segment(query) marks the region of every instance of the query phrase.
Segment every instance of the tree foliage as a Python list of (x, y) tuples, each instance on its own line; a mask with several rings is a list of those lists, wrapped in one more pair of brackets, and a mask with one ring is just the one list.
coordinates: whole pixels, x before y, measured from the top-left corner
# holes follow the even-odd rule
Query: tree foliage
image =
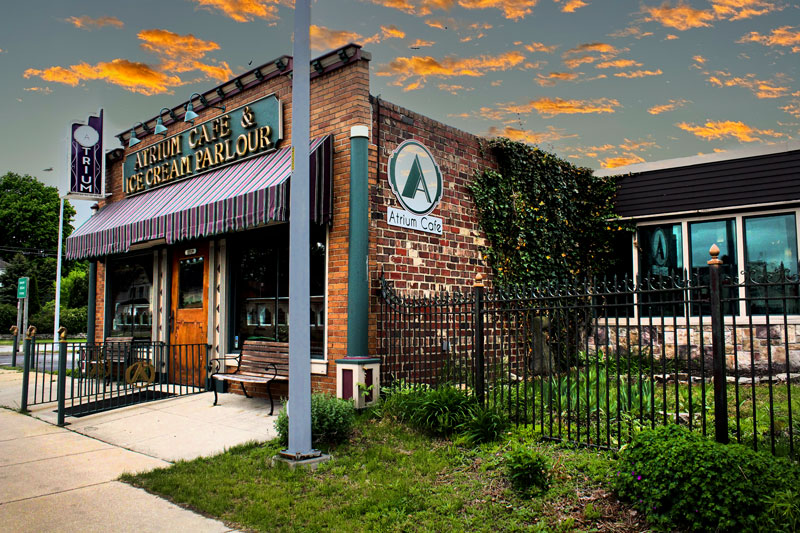
[(596, 177), (589, 168), (580, 168), (545, 151), (504, 138), (491, 140), (488, 147), (498, 162), (498, 170), (485, 170), (476, 176), (471, 188), (482, 228), (487, 236), (488, 244), (483, 251), (484, 258), (494, 271), (498, 285), (541, 284), (591, 277), (613, 263), (612, 244), (615, 234), (628, 230), (628, 226), (608, 221), (614, 218), (615, 179), (611, 177)]
[(12, 305), (16, 307), (17, 301), (17, 287), (19, 278), (24, 277), (29, 277), (28, 292), (28, 296), (29, 314), (34, 314), (40, 309), (41, 305), (39, 290), (37, 270), (35, 265), (22, 254), (15, 254), (8, 264), (5, 272), (0, 277), (0, 303)]

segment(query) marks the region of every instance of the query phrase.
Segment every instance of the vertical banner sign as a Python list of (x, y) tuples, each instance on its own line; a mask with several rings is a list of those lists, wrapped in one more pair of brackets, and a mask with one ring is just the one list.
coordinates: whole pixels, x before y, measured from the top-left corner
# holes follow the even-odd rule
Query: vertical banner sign
[(101, 109), (99, 117), (90, 116), (87, 124), (74, 123), (71, 127), (71, 147), (69, 197), (89, 199), (99, 199), (103, 197), (102, 169), (103, 163), (103, 113)]

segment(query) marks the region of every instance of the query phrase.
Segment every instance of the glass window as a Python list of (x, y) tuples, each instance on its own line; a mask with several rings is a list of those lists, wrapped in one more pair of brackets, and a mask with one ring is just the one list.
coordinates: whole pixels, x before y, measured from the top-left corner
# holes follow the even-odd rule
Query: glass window
[(753, 314), (783, 314), (785, 308), (788, 314), (799, 314), (797, 282), (785, 280), (787, 276), (794, 276), (798, 274), (796, 222), (794, 214), (752, 217), (744, 218), (745, 254), (745, 267), (749, 277), (748, 290), (749, 312)]
[[(235, 348), (240, 348), (243, 341), (249, 339), (288, 341), (289, 305), (289, 224), (281, 224), (241, 234), (236, 240), (232, 239), (230, 248), (236, 252), (231, 264), (234, 289), (234, 316), (233, 339)], [(326, 236), (326, 227), (311, 224), (310, 267), (310, 337), (312, 358), (324, 358)]]
[(683, 262), (682, 231), (681, 224), (664, 224), (638, 228), (639, 272), (639, 285), (641, 290), (639, 298), (641, 316), (666, 316), (681, 315), (685, 313), (681, 303), (681, 290), (675, 288), (682, 286), (680, 282), (683, 276)]
[(108, 336), (113, 337), (132, 337), (138, 339), (151, 339), (152, 331), (153, 255), (143, 255), (109, 261), (107, 277), (109, 284), (110, 315)]
[[(716, 244), (720, 250), (719, 258), (722, 262), (721, 276), (722, 280), (722, 288), (723, 310), (726, 315), (738, 314), (738, 306), (736, 300), (738, 296), (738, 290), (733, 285), (738, 273), (736, 238), (736, 224), (734, 219), (689, 223), (689, 242), (691, 258), (690, 267), (695, 282), (707, 287), (710, 282), (709, 251), (712, 245)], [(701, 313), (706, 316), (710, 314), (710, 303), (693, 303), (691, 307), (692, 315), (696, 316)], [(704, 302), (709, 299), (708, 289), (704, 289), (692, 293), (692, 300)]]
[(203, 308), (204, 279), (204, 261), (203, 257), (196, 257), (192, 258), (179, 260), (179, 309)]

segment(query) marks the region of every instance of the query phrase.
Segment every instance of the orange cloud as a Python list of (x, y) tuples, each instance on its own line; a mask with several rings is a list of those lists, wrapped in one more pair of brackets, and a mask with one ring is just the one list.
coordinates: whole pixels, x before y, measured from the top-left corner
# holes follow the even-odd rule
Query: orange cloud
[(502, 114), (526, 114), (535, 110), (541, 115), (549, 118), (561, 114), (587, 114), (614, 113), (620, 105), (619, 101), (614, 99), (602, 98), (591, 100), (566, 100), (559, 98), (542, 97), (521, 105), (509, 104), (501, 106), (499, 112)]
[(405, 38), (405, 32), (393, 25), (387, 26), (381, 26), (381, 31), (371, 37), (367, 38), (355, 32), (343, 30), (334, 30), (323, 26), (311, 25), (310, 30), (311, 48), (317, 50), (326, 50), (340, 47), (352, 42), (359, 42), (363, 44), (378, 43), (385, 39), (394, 38)]
[(564, 57), (580, 53), (585, 53), (594, 52), (604, 54), (616, 55), (625, 50), (618, 49), (611, 44), (599, 42), (594, 42), (592, 43), (584, 43), (574, 48), (565, 51), (563, 55)]
[(456, 95), (464, 91), (468, 92), (474, 90), (473, 86), (468, 88), (462, 85), (452, 84), (453, 85), (443, 83), (438, 85), (438, 88), (443, 91), (449, 92), (451, 94)]
[(558, 81), (576, 81), (580, 73), (568, 72), (552, 72), (547, 75), (538, 74), (536, 81), (538, 85), (550, 87), (555, 86)]
[(428, 41), (420, 39), (417, 39), (415, 42), (409, 45), (409, 48), (415, 48), (430, 47), (434, 45), (436, 43), (433, 41)]
[(692, 133), (696, 136), (706, 140), (720, 139), (728, 137), (732, 137), (742, 142), (753, 142), (762, 140), (761, 136), (767, 136), (775, 138), (784, 136), (782, 133), (771, 130), (763, 130), (751, 127), (740, 121), (707, 121), (703, 126), (697, 126), (684, 122), (676, 124), (679, 128)]
[(84, 62), (66, 68), (57, 66), (42, 70), (36, 69), (27, 69), (23, 75), (26, 79), (33, 77), (38, 77), (46, 81), (60, 83), (75, 87), (85, 80), (99, 80), (122, 87), (132, 92), (146, 95), (165, 94), (172, 94), (172, 88), (184, 84), (180, 78), (157, 70), (147, 64), (120, 59), (115, 59), (110, 62), (102, 62), (92, 65)]
[[(580, 8), (588, 5), (588, 3), (581, 0), (567, 0), (560, 8), (561, 11), (571, 13), (575, 11)], [(553, 0), (558, 3), (562, 0)]]
[(665, 40), (676, 40), (680, 38), (676, 35), (672, 34), (668, 34), (664, 39)]
[(771, 35), (763, 35), (755, 31), (749, 33), (737, 41), (737, 43), (744, 43), (753, 42), (761, 44), (765, 46), (774, 47), (778, 46), (785, 47), (792, 47), (792, 52), (796, 53), (800, 52), (800, 31), (790, 26), (785, 26), (772, 30)]
[(25, 91), (30, 92), (34, 92), (44, 94), (51, 94), (53, 90), (49, 87), (27, 87), (29, 88), (24, 88)]
[(601, 162), (602, 168), (615, 168), (625, 166), (632, 164), (641, 163), (645, 161), (644, 159), (639, 156), (633, 154), (628, 156), (613, 157), (607, 158)]
[(278, 6), (293, 7), (293, 0), (192, 0), (202, 8), (211, 11), (216, 10), (222, 12), (222, 14), (238, 22), (249, 22), (259, 18), (267, 20), (278, 20)]
[(627, 72), (622, 72), (614, 73), (614, 77), (618, 77), (632, 79), (653, 76), (658, 76), (663, 74), (663, 72), (660, 68), (656, 70), (639, 70)]
[(671, 7), (670, 2), (665, 2), (659, 7), (642, 6), (643, 11), (646, 16), (644, 20), (648, 22), (654, 21), (659, 23), (666, 27), (670, 27), (682, 31), (694, 28), (711, 26), (711, 22), (716, 18), (714, 11), (706, 11), (694, 8), (690, 5), (680, 1), (675, 7)]
[(616, 38), (628, 37), (631, 36), (637, 39), (653, 35), (653, 32), (644, 32), (637, 26), (632, 26), (615, 32), (607, 35)]
[(548, 141), (552, 142), (557, 140), (577, 137), (577, 134), (565, 134), (563, 130), (548, 126), (546, 132), (535, 132), (511, 126), (506, 126), (499, 128), (493, 126), (488, 129), (488, 136), (495, 137), (504, 137), (516, 141), (524, 142), (530, 144), (538, 144), (542, 142)]
[(777, 4), (773, 2), (762, 0), (712, 0), (712, 8), (718, 19), (727, 19), (732, 21), (745, 19), (770, 13), (770, 12), (783, 10), (783, 6)]
[(780, 109), (789, 114), (797, 118), (800, 118), (800, 100), (796, 100), (784, 106), (780, 107)]
[(502, 71), (518, 66), (525, 60), (525, 56), (517, 51), (510, 51), (496, 56), (484, 55), (472, 58), (458, 58), (450, 57), (439, 60), (430, 56), (398, 57), (377, 71), (377, 75), (395, 77), (396, 81), (391, 84), (396, 85), (402, 85), (412, 78), (417, 78), (417, 80), (405, 86), (403, 90), (408, 91), (424, 86), (427, 77), (434, 77), (445, 78), (461, 76), (476, 77), (484, 76), (487, 72)]
[(648, 113), (653, 115), (657, 115), (666, 112), (672, 111), (678, 108), (683, 107), (691, 101), (680, 99), (678, 100), (669, 100), (669, 103), (665, 104), (659, 105), (654, 106), (648, 109)]
[(139, 45), (145, 50), (163, 57), (159, 70), (166, 72), (183, 73), (197, 70), (203, 73), (208, 78), (219, 81), (224, 81), (232, 77), (233, 73), (228, 64), (223, 61), (216, 64), (204, 62), (205, 55), (220, 48), (216, 42), (203, 40), (198, 38), (191, 34), (183, 35), (160, 29), (141, 30), (137, 36), (143, 42)]
[(719, 87), (743, 87), (749, 89), (758, 99), (766, 99), (783, 97), (789, 94), (790, 88), (786, 86), (778, 86), (773, 81), (757, 79), (755, 74), (747, 74), (742, 77), (732, 77), (726, 72), (719, 71), (714, 74), (709, 76), (708, 81), (713, 85)]
[(370, 0), (374, 4), (396, 9), (413, 15), (424, 16), (430, 15), (435, 10), (449, 11), (456, 3), (461, 7), (467, 9), (497, 9), (503, 12), (503, 16), (508, 19), (515, 20), (523, 18), (532, 13), (532, 9), (537, 4), (538, 0), (414, 0)]
[(124, 27), (124, 23), (116, 17), (112, 16), (104, 16), (93, 18), (87, 15), (78, 17), (74, 16), (69, 17), (64, 20), (77, 28), (84, 29), (101, 28), (105, 26), (112, 26), (118, 28)]
[(653, 141), (633, 141), (629, 139), (625, 138), (623, 143), (619, 144), (619, 148), (625, 151), (630, 152), (640, 151), (655, 147), (658, 145)]
[(601, 69), (612, 68), (622, 68), (635, 67), (642, 66), (642, 63), (633, 60), (625, 59), (615, 60), (602, 62), (595, 65), (595, 68)]
[(540, 42), (532, 42), (532, 43), (524, 46), (527, 51), (534, 52), (538, 52), (551, 53), (558, 48), (558, 45), (552, 45), (548, 46)]
[(563, 61), (565, 65), (568, 68), (572, 69), (576, 68), (582, 64), (588, 63), (592, 63), (598, 60), (598, 58), (594, 56), (589, 56), (588, 55), (574, 58), (566, 59)]

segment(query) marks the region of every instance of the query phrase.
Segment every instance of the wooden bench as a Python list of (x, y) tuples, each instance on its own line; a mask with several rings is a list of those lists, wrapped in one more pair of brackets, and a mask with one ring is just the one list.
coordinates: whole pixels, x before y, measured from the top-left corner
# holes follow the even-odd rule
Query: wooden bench
[[(212, 380), (235, 382), (240, 383), (246, 397), (251, 397), (245, 388), (245, 384), (266, 384), (270, 402), (270, 415), (272, 415), (274, 407), (271, 385), (274, 381), (288, 381), (289, 361), (288, 342), (246, 340), (239, 355), (213, 359), (209, 363), (209, 369)], [(237, 361), (236, 371), (227, 372), (223, 365), (224, 361)], [(214, 405), (218, 404), (218, 396), (216, 386), (213, 387), (215, 396)]]

